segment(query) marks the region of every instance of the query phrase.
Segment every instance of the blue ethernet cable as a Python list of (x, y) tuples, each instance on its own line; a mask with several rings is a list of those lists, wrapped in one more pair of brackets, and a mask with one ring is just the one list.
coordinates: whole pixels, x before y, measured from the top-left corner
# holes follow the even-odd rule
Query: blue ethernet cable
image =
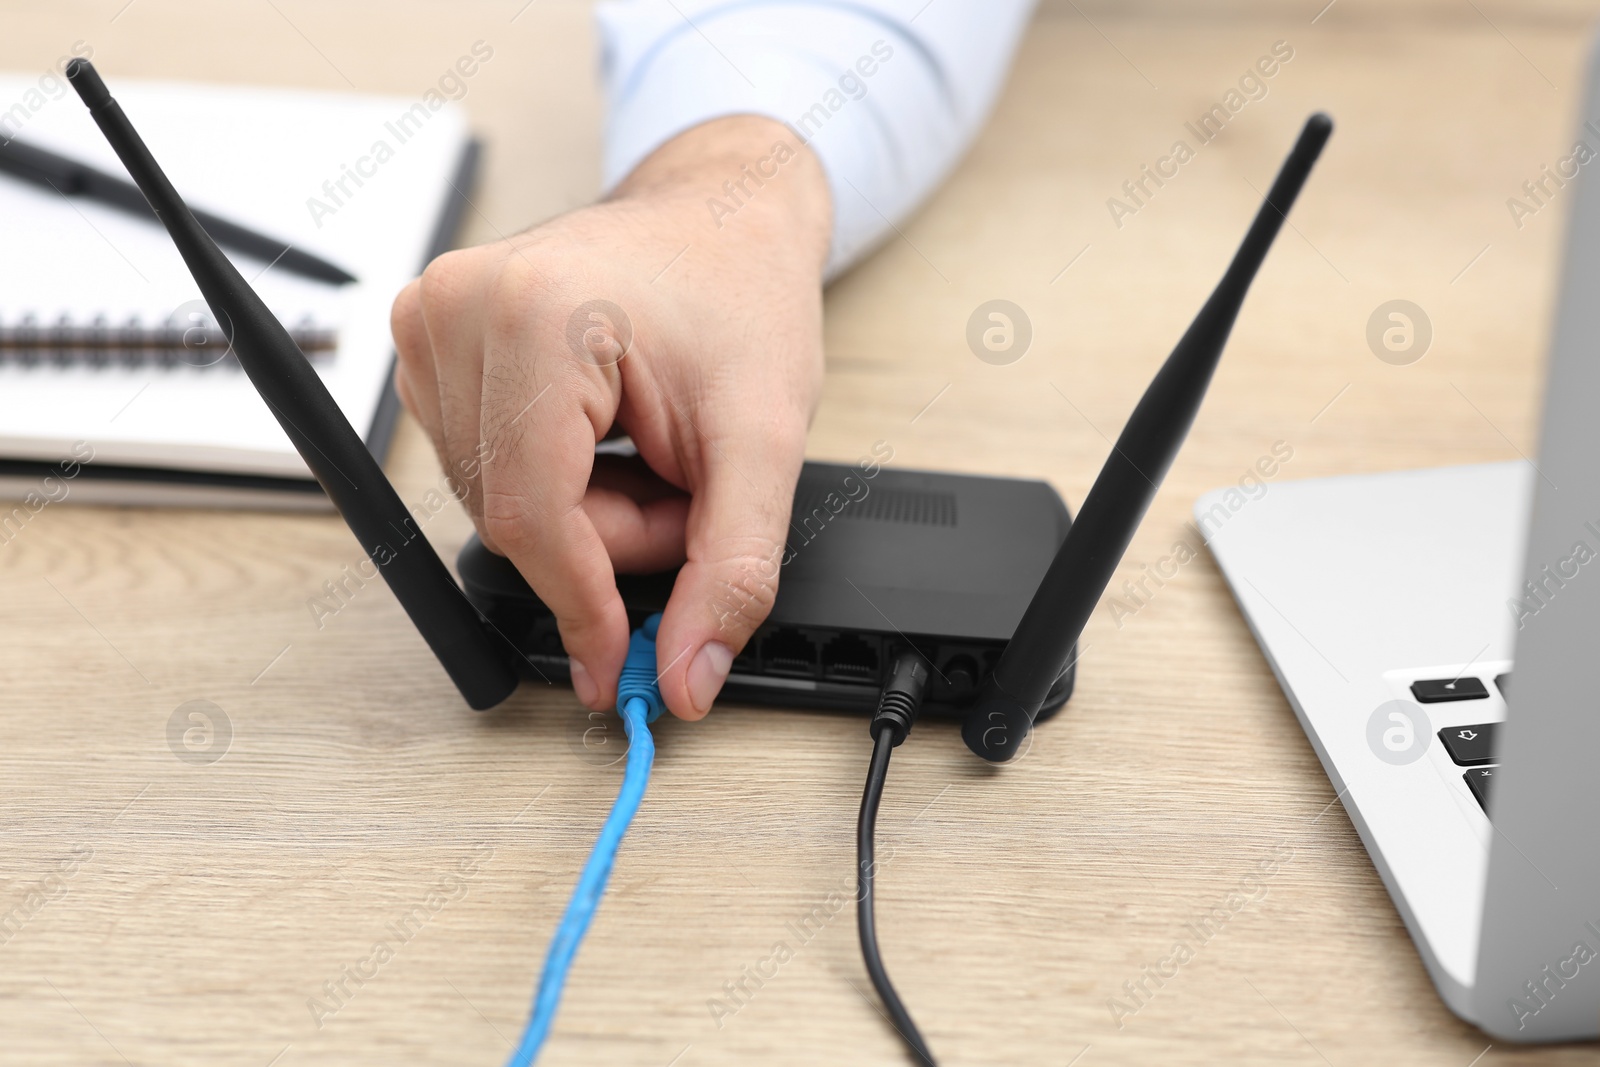
[(642, 801), (654, 757), (654, 742), (648, 726), (666, 710), (657, 685), (655, 640), (661, 617), (656, 613), (632, 634), (618, 689), (617, 705), (630, 743), (623, 781), (619, 793), (591, 852), (549, 948), (530, 1017), (519, 1044), (506, 1067), (527, 1067), (534, 1063), (554, 1021), (570, 966), (593, 918), (608, 881), (621, 841)]

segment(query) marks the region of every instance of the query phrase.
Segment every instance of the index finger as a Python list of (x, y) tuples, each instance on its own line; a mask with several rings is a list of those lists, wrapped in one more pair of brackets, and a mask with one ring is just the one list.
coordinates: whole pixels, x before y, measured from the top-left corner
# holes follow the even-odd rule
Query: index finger
[(486, 454), (480, 469), (484, 535), (506, 554), (554, 615), (572, 666), (574, 690), (584, 704), (598, 711), (614, 703), (616, 683), (627, 651), (628, 623), (607, 550), (583, 506), (594, 460), (594, 445), (609, 426), (615, 412), (616, 396), (600, 369), (576, 364), (557, 355), (542, 358), (490, 343), (486, 346), (483, 405)]

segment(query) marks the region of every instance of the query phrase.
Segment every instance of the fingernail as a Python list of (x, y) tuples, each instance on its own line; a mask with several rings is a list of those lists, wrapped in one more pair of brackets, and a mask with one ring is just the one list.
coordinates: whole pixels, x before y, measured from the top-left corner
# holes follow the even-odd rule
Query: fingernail
[(692, 662), (687, 677), (690, 698), (697, 712), (703, 715), (708, 712), (727, 677), (734, 657), (733, 652), (722, 643), (712, 642), (704, 645)]
[(577, 659), (569, 659), (571, 679), (574, 691), (581, 703), (592, 708), (599, 697), (599, 692), (597, 684), (584, 666)]

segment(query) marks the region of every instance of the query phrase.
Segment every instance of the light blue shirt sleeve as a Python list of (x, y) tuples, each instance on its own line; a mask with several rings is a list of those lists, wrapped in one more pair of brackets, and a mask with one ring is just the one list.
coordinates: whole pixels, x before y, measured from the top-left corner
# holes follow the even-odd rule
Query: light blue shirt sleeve
[[(610, 0), (596, 7), (607, 105), (603, 174), (605, 189), (616, 187), (647, 155), (674, 136), (715, 117), (754, 113), (782, 121), (816, 153), (828, 178), (835, 211), (827, 273), (830, 278), (847, 268), (900, 224), (943, 179), (970, 143), (991, 109), (1035, 0)], [(782, 166), (777, 160), (752, 160), (708, 205), (708, 214), (721, 225)]]

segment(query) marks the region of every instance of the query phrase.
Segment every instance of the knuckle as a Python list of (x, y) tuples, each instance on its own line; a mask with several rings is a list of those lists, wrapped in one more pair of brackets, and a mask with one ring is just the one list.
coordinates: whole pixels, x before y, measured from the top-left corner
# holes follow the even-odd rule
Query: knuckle
[(447, 312), (454, 307), (471, 272), (471, 264), (474, 259), (474, 250), (465, 249), (447, 252), (430, 261), (416, 282), (419, 309), (425, 316), (431, 313)]
[(533, 547), (537, 536), (535, 510), (529, 500), (521, 494), (480, 487), (479, 494), (484, 532), (490, 539), (510, 552), (519, 552)]
[(767, 431), (769, 438), (781, 453), (793, 455), (803, 454), (809, 433), (809, 421), (805, 412), (786, 410), (780, 407), (777, 414), (770, 423)]
[(751, 545), (720, 561), (712, 593), (711, 612), (720, 634), (741, 644), (769, 615), (776, 600), (784, 548), (778, 542), (764, 541), (759, 545)]
[(487, 323), (492, 334), (521, 336), (556, 304), (563, 272), (535, 250), (528, 250), (520, 255), (505, 259), (484, 283)]
[(501, 270), (486, 288), (486, 325), (489, 336), (500, 338), (520, 338), (525, 332), (539, 304), (539, 286), (529, 275), (528, 268)]

